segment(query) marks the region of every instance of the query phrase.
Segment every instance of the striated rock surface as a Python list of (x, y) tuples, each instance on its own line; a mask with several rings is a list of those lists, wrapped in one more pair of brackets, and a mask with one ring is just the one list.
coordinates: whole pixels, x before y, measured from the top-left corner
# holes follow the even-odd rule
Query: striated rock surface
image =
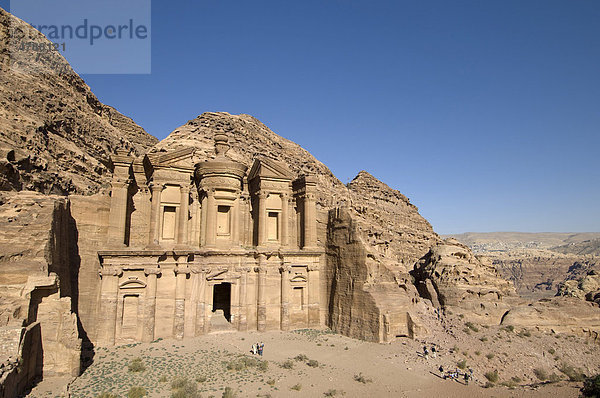
[(25, 42), (48, 44), (48, 40), (40, 33), (29, 25), (0, 8), (0, 190), (32, 190), (45, 193), (60, 194), (74, 193), (87, 194), (98, 192), (107, 181), (108, 168), (105, 163), (107, 156), (119, 148), (142, 154), (158, 141), (127, 117), (99, 101), (82, 79), (75, 73), (60, 53), (53, 51), (11, 51), (10, 31), (15, 29), (23, 33)]
[(499, 324), (502, 317), (505, 313), (516, 300), (516, 292), (509, 282), (500, 277), (495, 269), (489, 262), (475, 257), (468, 247), (451, 238), (433, 247), (415, 266), (413, 273), (422, 296), (431, 300), (434, 305), (438, 305), (444, 308), (452, 308), (452, 312), (463, 313), (470, 319), (485, 324)]

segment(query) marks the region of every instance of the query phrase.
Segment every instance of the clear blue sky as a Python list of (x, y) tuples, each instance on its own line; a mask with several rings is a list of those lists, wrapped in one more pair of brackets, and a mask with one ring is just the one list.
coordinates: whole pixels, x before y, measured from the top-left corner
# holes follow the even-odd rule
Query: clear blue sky
[(363, 169), (407, 195), (440, 234), (473, 231), (600, 231), (600, 0), (438, 1), (153, 1), (152, 6), (152, 73), (148, 75), (83, 75), (100, 100), (113, 106), (160, 139), (185, 122), (208, 110), (252, 114), (279, 134), (304, 146), (346, 183)]

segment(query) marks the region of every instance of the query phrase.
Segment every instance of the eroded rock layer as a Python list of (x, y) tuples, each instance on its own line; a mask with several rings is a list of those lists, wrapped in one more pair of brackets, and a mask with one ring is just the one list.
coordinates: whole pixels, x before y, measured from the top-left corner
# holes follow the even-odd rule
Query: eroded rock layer
[(11, 32), (22, 32), (22, 42), (48, 46), (50, 42), (39, 32), (29, 25), (0, 8), (0, 190), (33, 190), (45, 193), (62, 194), (72, 193), (87, 194), (98, 192), (107, 180), (108, 169), (105, 162), (109, 154), (121, 147), (140, 154), (157, 142), (156, 138), (152, 137), (130, 119), (121, 114), (111, 107), (101, 103), (86, 84), (72, 69), (66, 60), (57, 51), (20, 51), (16, 48), (19, 44), (11, 40)]

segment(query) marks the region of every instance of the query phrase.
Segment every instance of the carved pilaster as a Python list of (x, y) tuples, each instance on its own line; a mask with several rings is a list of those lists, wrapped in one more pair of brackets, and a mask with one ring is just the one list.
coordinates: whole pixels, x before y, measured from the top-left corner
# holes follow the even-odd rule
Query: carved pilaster
[(255, 272), (257, 272), (258, 276), (257, 309), (257, 330), (262, 332), (266, 330), (266, 320), (267, 316), (266, 299), (265, 295), (266, 284), (267, 268), (265, 262), (266, 260), (264, 255), (260, 254), (258, 258), (258, 267), (255, 268)]
[(280, 328), (284, 331), (288, 331), (290, 326), (290, 320), (289, 305), (290, 283), (290, 272), (291, 268), (289, 265), (282, 262), (282, 264), (279, 269), (281, 274), (281, 316), (280, 314), (281, 323)]
[(153, 182), (150, 187), (152, 194), (152, 198), (150, 223), (149, 228), (150, 229), (149, 236), (149, 240), (148, 247), (158, 247), (160, 240), (159, 221), (161, 206), (161, 195), (164, 185), (162, 184)]
[(154, 340), (155, 332), (156, 297), (157, 277), (161, 272), (159, 268), (155, 267), (145, 268), (144, 272), (147, 278), (146, 281), (147, 284), (146, 289), (144, 315), (143, 319), (144, 319), (142, 339), (143, 342), (150, 342)]
[(177, 265), (174, 270), (176, 277), (175, 307), (174, 315), (173, 334), (176, 339), (181, 339), (184, 337), (185, 319), (185, 287), (186, 277), (190, 270), (186, 265)]
[(264, 191), (260, 191), (258, 194), (258, 221), (257, 219), (258, 225), (258, 246), (264, 246), (266, 242), (266, 201), (268, 194)]
[(179, 220), (179, 227), (177, 237), (177, 248), (184, 248), (188, 247), (188, 236), (189, 202), (189, 198), (190, 188), (187, 184), (180, 185), (180, 197)]

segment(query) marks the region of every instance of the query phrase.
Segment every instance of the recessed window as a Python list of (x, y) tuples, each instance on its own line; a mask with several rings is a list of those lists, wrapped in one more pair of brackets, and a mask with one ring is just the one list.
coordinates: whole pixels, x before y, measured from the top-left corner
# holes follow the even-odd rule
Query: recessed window
[(219, 205), (217, 211), (217, 235), (225, 236), (230, 235), (231, 215), (231, 206)]
[(278, 241), (279, 239), (279, 212), (268, 212), (267, 223), (267, 239), (270, 241)]
[(167, 240), (172, 240), (175, 238), (176, 218), (176, 210), (177, 210), (175, 206), (164, 206), (163, 211), (162, 234), (162, 239)]

